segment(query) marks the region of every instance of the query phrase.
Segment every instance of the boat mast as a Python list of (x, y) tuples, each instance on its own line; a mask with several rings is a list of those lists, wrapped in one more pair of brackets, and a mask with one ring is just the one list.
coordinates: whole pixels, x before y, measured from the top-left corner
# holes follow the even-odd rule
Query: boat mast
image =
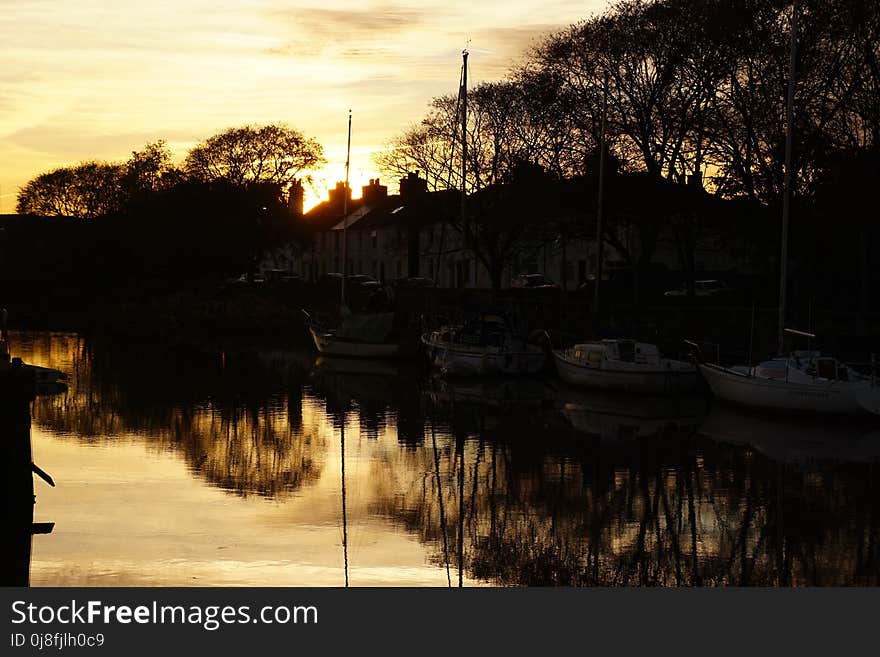
[(785, 162), (780, 267), (779, 308), (777, 346), (777, 353), (782, 356), (784, 349), (784, 341), (786, 310), (786, 299), (788, 244), (788, 235), (791, 191), (793, 179), (792, 172), (792, 151), (794, 100), (796, 60), (796, 47), (798, 20), (798, 0), (792, 0), (792, 12), (789, 74), (787, 94), (786, 121)]
[(466, 179), (468, 148), (467, 143), (467, 64), (469, 52), (466, 48), (462, 52), (463, 61), (462, 68), (460, 92), (461, 104), (461, 144), (462, 148), (461, 165), (461, 219), (466, 248), (470, 246), (470, 227), (468, 223), (466, 211)]
[(343, 193), (343, 234), (342, 257), (341, 304), (345, 306), (345, 280), (347, 273), (347, 231), (348, 209), (349, 183), (350, 155), (352, 114), (350, 108), (348, 119), (348, 128), (347, 149), (345, 169), (345, 179)]
[(608, 75), (606, 71), (604, 78), (602, 114), (601, 121), (597, 204), (597, 219), (596, 230), (597, 260), (596, 260), (593, 310), (594, 330), (598, 338), (600, 315), (599, 309), (600, 297), (600, 289), (602, 273), (603, 243), (603, 206), (604, 184), (605, 150), (607, 103)]

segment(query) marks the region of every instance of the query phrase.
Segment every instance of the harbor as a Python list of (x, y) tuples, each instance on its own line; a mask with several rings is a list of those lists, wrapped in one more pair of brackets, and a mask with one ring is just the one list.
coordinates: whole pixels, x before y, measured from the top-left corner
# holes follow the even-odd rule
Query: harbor
[(220, 346), (160, 346), (67, 333), (13, 332), (9, 340), (24, 361), (70, 373), (66, 393), (34, 399), (30, 429), (34, 460), (56, 480), (54, 489), (35, 479), (34, 522), (55, 522), (52, 534), (34, 536), (28, 572), (32, 586), (377, 585), (409, 586), (636, 585), (877, 585), (880, 436), (876, 421), (795, 418), (755, 412), (717, 402), (704, 390), (673, 396), (630, 395), (570, 387), (554, 376), (444, 378), (419, 361), (322, 358), (310, 344), (259, 347), (239, 340)]
[[(632, 0), (456, 7), (386, 3), (275, 6), (222, 0), (208, 11), (194, 3), (116, 8), (101, 0), (86, 10), (9, 7), (7, 98), (0, 107), (0, 308), (0, 418), (5, 540), (0, 557), (0, 585), (14, 587), (396, 587), (474, 588), (565, 587), (879, 587), (880, 577), (880, 225), (875, 218), (880, 169), (880, 5), (846, 0), (728, 3), (693, 0)], [(559, 598), (552, 613), (584, 609)]]

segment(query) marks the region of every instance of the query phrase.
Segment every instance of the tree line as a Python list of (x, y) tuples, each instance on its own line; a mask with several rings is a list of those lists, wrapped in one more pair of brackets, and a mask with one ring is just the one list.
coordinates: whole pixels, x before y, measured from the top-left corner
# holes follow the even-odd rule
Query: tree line
[(126, 162), (109, 162), (89, 161), (48, 171), (32, 179), (20, 190), (17, 200), (17, 213), (43, 216), (66, 216), (91, 219), (103, 216), (126, 213), (135, 205), (156, 194), (167, 192), (179, 186), (222, 184), (240, 187), (251, 185), (275, 185), (280, 192), (303, 172), (314, 168), (324, 161), (322, 145), (284, 124), (270, 124), (261, 126), (248, 125), (226, 130), (199, 143), (190, 150), (180, 166), (175, 165), (166, 142), (161, 140), (147, 144), (143, 149), (133, 152)]
[[(726, 229), (749, 233), (772, 260), (778, 252), (778, 218), (774, 211), (781, 203), (785, 173), (786, 104), (793, 6), (788, 0), (618, 0), (603, 12), (543, 38), (503, 79), (481, 83), (468, 92), (466, 181), (461, 175), (461, 102), (456, 94), (434, 97), (424, 118), (395, 137), (375, 160), (385, 175), (396, 176), (415, 169), (422, 172), (432, 190), (465, 188), (472, 195), (518, 181), (525, 163), (540, 168), (547, 180), (582, 180), (584, 214), (594, 213), (599, 146), (604, 128), (607, 179), (604, 239), (613, 244), (635, 274), (649, 262), (661, 231), (674, 237), (683, 269), (693, 279), (693, 251), (707, 220), (717, 221), (719, 205), (706, 199), (738, 200), (742, 218), (728, 216)], [(880, 5), (853, 0), (801, 0), (796, 43), (793, 172), (793, 204), (798, 218), (790, 253), (802, 263), (792, 269), (809, 274), (830, 259), (821, 250), (850, 254), (848, 262), (834, 262), (838, 276), (860, 261), (852, 275), (863, 306), (867, 304), (870, 244), (877, 241), (871, 218), (862, 211), (880, 182)], [(468, 209), (475, 253), (491, 269), (498, 270), (497, 244), (510, 243), (510, 254), (527, 247), (520, 236), (534, 234), (475, 200)], [(566, 225), (556, 221), (543, 242), (590, 229), (583, 215)], [(665, 193), (674, 185), (687, 182), (702, 194)], [(628, 247), (616, 238), (625, 233), (634, 236)], [(662, 207), (635, 197), (664, 199)], [(828, 237), (828, 221), (834, 221), (835, 235)], [(854, 243), (863, 257), (854, 258)]]
[[(48, 171), (28, 182), (20, 191), (17, 210), (26, 219), (8, 224), (0, 251), (0, 281), (16, 281), (5, 290), (17, 290), (20, 305), (32, 303), (49, 280), (57, 292), (52, 305), (56, 309), (72, 305), (116, 308), (124, 301), (139, 301), (184, 289), (215, 289), (218, 279), (254, 273), (259, 254), (277, 243), (303, 239), (308, 228), (301, 222), (291, 222), (285, 191), (291, 182), (323, 162), (322, 146), (284, 124), (231, 128), (193, 146), (180, 165), (176, 165), (164, 140), (150, 143), (123, 162), (85, 162)], [(56, 217), (74, 218), (78, 221), (55, 221)]]
[[(678, 182), (694, 175), (723, 198), (744, 197), (775, 204), (782, 190), (785, 131), (785, 99), (790, 49), (792, 3), (775, 0), (618, 0), (606, 11), (544, 38), (503, 80), (482, 83), (468, 93), (468, 141), (467, 188), (470, 192), (510, 178), (521, 160), (537, 164), (559, 179), (584, 174), (599, 145), (603, 114), (607, 144), (624, 171), (640, 171)], [(813, 197), (838, 154), (865, 155), (880, 150), (880, 5), (852, 0), (801, 0), (797, 43), (794, 170), (798, 196)], [(460, 124), (459, 103), (455, 94), (434, 98), (424, 119), (395, 138), (376, 160), (385, 171), (395, 175), (416, 169), (424, 172), (432, 188), (461, 187), (460, 167), (449, 165), (459, 156)]]

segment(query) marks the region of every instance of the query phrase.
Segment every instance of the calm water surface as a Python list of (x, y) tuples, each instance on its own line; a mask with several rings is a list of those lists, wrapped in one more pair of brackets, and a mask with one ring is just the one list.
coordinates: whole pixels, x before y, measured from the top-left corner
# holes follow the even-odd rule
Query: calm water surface
[(29, 577), (36, 586), (111, 585), (322, 585), (472, 586), (477, 585), (878, 585), (880, 573), (880, 426), (785, 421), (706, 404), (700, 397), (672, 401), (590, 394), (567, 389), (555, 379), (451, 383), (436, 382), (412, 365), (318, 359), (306, 349), (263, 349), (242, 345), (171, 348), (55, 333), (13, 334), (12, 352), (27, 362), (60, 368), (72, 376), (67, 393), (37, 399), (31, 408), (34, 461), (56, 479), (56, 489), (36, 481), (35, 520), (56, 522), (53, 534), (34, 536)]

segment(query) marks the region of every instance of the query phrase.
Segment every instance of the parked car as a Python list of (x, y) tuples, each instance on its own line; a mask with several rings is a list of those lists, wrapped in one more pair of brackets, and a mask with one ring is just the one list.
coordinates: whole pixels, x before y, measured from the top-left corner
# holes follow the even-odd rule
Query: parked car
[(356, 288), (366, 290), (370, 290), (377, 289), (382, 287), (382, 283), (378, 281), (371, 276), (364, 274), (356, 274), (352, 275), (346, 276), (346, 286), (354, 289)]
[(304, 283), (304, 280), (302, 276), (296, 273), (287, 270), (275, 269), (264, 271), (265, 282), (273, 285), (294, 286), (298, 286)]
[[(733, 288), (729, 287), (724, 281), (717, 279), (706, 279), (694, 281), (694, 296), (699, 297), (715, 297), (728, 295), (733, 292)], [(687, 296), (687, 284), (682, 284), (677, 288), (664, 292), (664, 297), (682, 297)]]
[(396, 288), (418, 288), (435, 287), (436, 285), (433, 279), (425, 277), (402, 277), (404, 278), (399, 278), (392, 281), (392, 286)]
[(513, 278), (510, 285), (512, 289), (560, 289), (559, 285), (548, 278), (544, 274), (536, 273), (530, 274), (521, 274)]

